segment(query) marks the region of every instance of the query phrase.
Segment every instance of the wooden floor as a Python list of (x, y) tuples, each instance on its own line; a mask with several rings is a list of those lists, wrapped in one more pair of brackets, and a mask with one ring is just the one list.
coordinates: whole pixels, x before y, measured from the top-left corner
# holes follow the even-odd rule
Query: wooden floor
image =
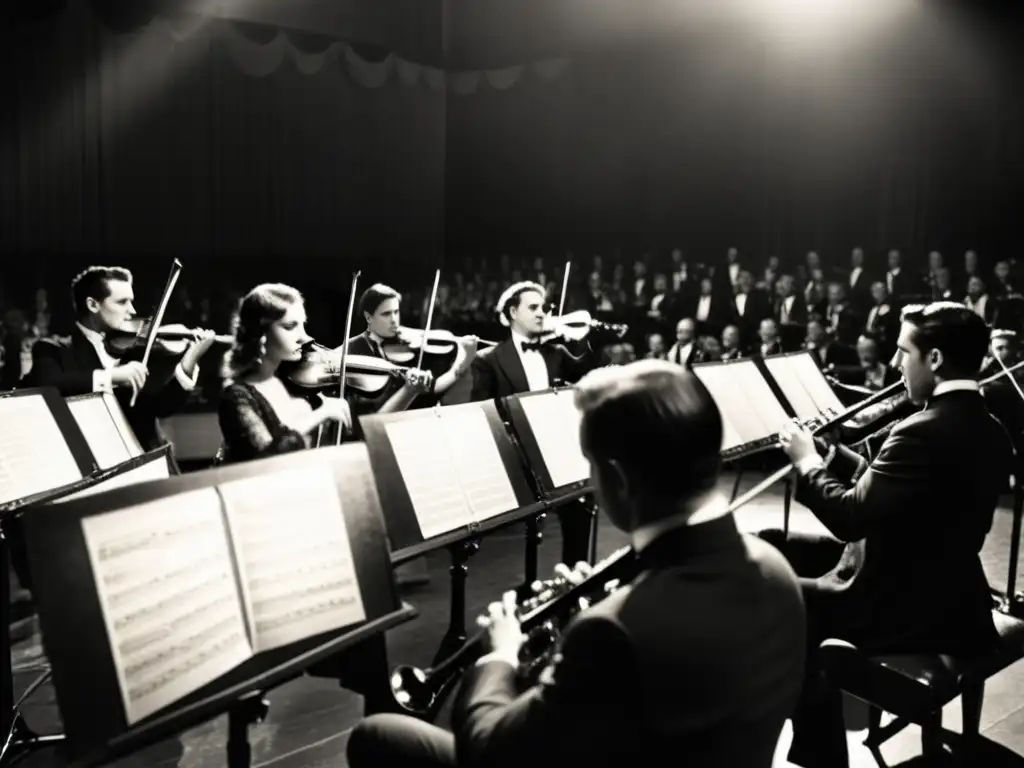
[[(326, 680), (301, 678), (271, 693), (270, 719), (252, 730), (253, 765), (283, 768), (344, 768), (347, 734), (361, 714), (361, 699)], [(404, 597), (420, 611), (420, 617), (388, 634), (388, 646), (392, 663), (429, 664), (448, 623), (447, 561), (443, 552), (429, 556), (430, 584), (407, 590)], [(991, 757), (984, 760), (984, 768), (1024, 767), (1024, 668), (1023, 662), (994, 677), (988, 684), (982, 721), (983, 734), (991, 743)], [(468, 590), (470, 619), (503, 590), (521, 582), (524, 544), (521, 528), (489, 536), (471, 563)], [(181, 766), (191, 768), (225, 766), (226, 719), (220, 718), (117, 764), (133, 768)], [(991, 583), (1003, 587), (1006, 581), (1011, 514), (1006, 506), (1001, 509), (985, 548), (984, 561)], [(52, 688), (47, 684), (40, 688), (22, 708), (28, 723), (38, 733), (60, 732), (60, 720)], [(782, 525), (781, 494), (776, 488), (737, 513), (741, 528), (751, 530)], [(46, 664), (37, 636), (15, 647), (15, 686), (18, 696)], [(920, 765), (919, 730), (911, 727), (883, 747), (882, 753), (888, 766)], [(851, 701), (847, 713), (852, 768), (875, 766), (876, 762), (862, 745), (865, 710)], [(561, 551), (557, 523), (552, 523), (541, 551), (542, 572), (549, 571)], [(599, 538), (599, 557), (624, 544), (624, 537), (602, 521)], [(793, 504), (792, 530), (817, 531), (821, 526), (806, 510)], [(32, 754), (22, 765), (44, 766), (65, 764), (52, 749)], [(944, 721), (948, 730), (960, 730), (959, 701), (947, 708)], [(789, 765), (784, 759), (789, 739), (788, 725), (779, 744), (775, 768)], [(753, 475), (743, 481), (746, 488), (760, 477)]]

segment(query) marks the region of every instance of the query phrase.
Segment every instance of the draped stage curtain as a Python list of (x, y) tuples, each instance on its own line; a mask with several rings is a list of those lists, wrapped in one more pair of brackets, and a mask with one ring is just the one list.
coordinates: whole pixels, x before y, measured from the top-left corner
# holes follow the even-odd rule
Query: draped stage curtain
[[(268, 278), (302, 281), (296, 271), (343, 296), (352, 265), (369, 264), (403, 286), (426, 275), (447, 256), (496, 254), (505, 251), (603, 253), (683, 246), (696, 258), (715, 258), (731, 244), (759, 259), (773, 252), (791, 263), (812, 247), (835, 260), (857, 243), (879, 255), (884, 249), (1004, 249), (1014, 238), (1012, 210), (1024, 195), (1024, 119), (1018, 98), (1020, 50), (993, 53), (916, 14), (869, 41), (853, 36), (806, 48), (721, 15), (642, 43), (579, 45), (560, 57), (491, 60), (475, 71), (465, 50), (451, 71), (388, 50), (263, 26), (158, 17), (122, 33), (98, 22), (86, 0), (69, 0), (61, 13), (17, 27), (0, 54), (16, 90), (2, 123), (0, 241), (4, 254), (101, 256), (114, 262), (150, 256), (155, 276), (167, 272), (164, 258), (244, 257), (246, 284)], [(237, 260), (219, 268), (238, 283)]]

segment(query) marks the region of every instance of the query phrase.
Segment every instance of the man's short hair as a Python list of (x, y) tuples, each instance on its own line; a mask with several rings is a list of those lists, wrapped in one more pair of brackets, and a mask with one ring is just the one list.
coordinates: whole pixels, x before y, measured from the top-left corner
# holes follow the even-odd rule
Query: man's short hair
[(723, 429), (721, 414), (709, 391), (691, 371), (667, 361), (648, 359), (618, 367), (598, 369), (587, 374), (576, 386), (575, 402), (581, 413), (581, 441), (587, 453), (600, 462), (616, 461), (639, 487), (645, 487), (664, 499), (685, 499), (714, 489), (720, 470)]
[(539, 293), (543, 300), (546, 294), (544, 287), (534, 281), (522, 281), (512, 285), (502, 293), (497, 302), (495, 312), (498, 316), (499, 322), (507, 328), (511, 323), (511, 310), (518, 306), (521, 297), (524, 293), (533, 291)]
[(1018, 336), (1015, 331), (1007, 329), (993, 329), (990, 334), (990, 340), (993, 341), (1005, 339), (1015, 344), (1017, 343)]
[(100, 303), (110, 295), (109, 281), (133, 282), (133, 277), (131, 272), (125, 268), (105, 266), (91, 266), (74, 277), (71, 283), (72, 302), (75, 313), (79, 316), (85, 315), (87, 311), (87, 301), (90, 297)]
[(390, 299), (397, 299), (401, 300), (401, 294), (394, 289), (381, 283), (377, 283), (369, 287), (362, 293), (358, 305), (361, 313), (374, 315), (382, 303)]
[(964, 305), (956, 302), (935, 302), (927, 305), (907, 305), (901, 314), (901, 321), (913, 326), (913, 342), (925, 355), (935, 349), (942, 352), (944, 366), (949, 367), (946, 376), (974, 377), (979, 370), (990, 343), (990, 332), (983, 319)]

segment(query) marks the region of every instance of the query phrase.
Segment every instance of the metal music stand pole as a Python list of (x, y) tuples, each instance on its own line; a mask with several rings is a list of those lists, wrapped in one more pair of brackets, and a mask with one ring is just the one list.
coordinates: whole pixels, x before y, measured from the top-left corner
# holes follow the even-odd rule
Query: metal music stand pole
[(1022, 517), (1024, 517), (1024, 488), (1021, 484), (1022, 473), (1016, 473), (1014, 479), (1011, 538), (1010, 543), (1010, 554), (1007, 584), (1005, 594), (1005, 601), (1001, 608), (1004, 613), (1019, 618), (1024, 618), (1024, 600), (1016, 592), (1016, 587), (1021, 534), (1022, 530)]
[(10, 636), (10, 559), (9, 544), (4, 529), (4, 518), (0, 512), (0, 634), (0, 719), (0, 739), (4, 740), (0, 748), (0, 766), (11, 764), (37, 749), (62, 743), (65, 734), (38, 735), (28, 727), (15, 704), (12, 647)]

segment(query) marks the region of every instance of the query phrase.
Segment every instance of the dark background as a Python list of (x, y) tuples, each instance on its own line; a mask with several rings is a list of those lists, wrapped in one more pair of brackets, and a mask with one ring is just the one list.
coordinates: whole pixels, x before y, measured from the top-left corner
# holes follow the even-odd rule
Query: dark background
[[(181, 10), (204, 10), (201, 0), (164, 4), (149, 0), (18, 0), (10, 4), (0, 54), (6, 85), (0, 132), (0, 288), (10, 301), (27, 303), (36, 287), (53, 284), (61, 304), (69, 276), (92, 261), (126, 263), (158, 294), (172, 256), (187, 264), (183, 282), (213, 281), (243, 292), (261, 279), (280, 279), (332, 297), (345, 296), (353, 266), (402, 286), (429, 279), (435, 267), (503, 253), (563, 258), (565, 252), (634, 255), (681, 246), (692, 259), (717, 260), (733, 244), (757, 263), (773, 253), (792, 265), (810, 248), (838, 263), (857, 244), (878, 261), (889, 247), (902, 247), (914, 264), (934, 247), (954, 258), (971, 246), (990, 261), (1017, 254), (1021, 241), (1017, 223), (1024, 194), (1023, 36), (1013, 3), (839, 2), (636, 0), (510, 2), (506, 0), (238, 3), (233, 20), (217, 19), (177, 44), (167, 30), (195, 25)], [(351, 45), (365, 74), (378, 61), (382, 82), (360, 83), (342, 56), (305, 75), (286, 54), (256, 75), (243, 71), (214, 25), (228, 26), (265, 60), (280, 32), (295, 49), (314, 54), (338, 40)], [(523, 67), (512, 87), (498, 89), (487, 80), (497, 69)], [(455, 89), (457, 78), (477, 78), (472, 94)], [(542, 76), (540, 63), (557, 58), (562, 63)], [(447, 88), (435, 80), (447, 68)]]

